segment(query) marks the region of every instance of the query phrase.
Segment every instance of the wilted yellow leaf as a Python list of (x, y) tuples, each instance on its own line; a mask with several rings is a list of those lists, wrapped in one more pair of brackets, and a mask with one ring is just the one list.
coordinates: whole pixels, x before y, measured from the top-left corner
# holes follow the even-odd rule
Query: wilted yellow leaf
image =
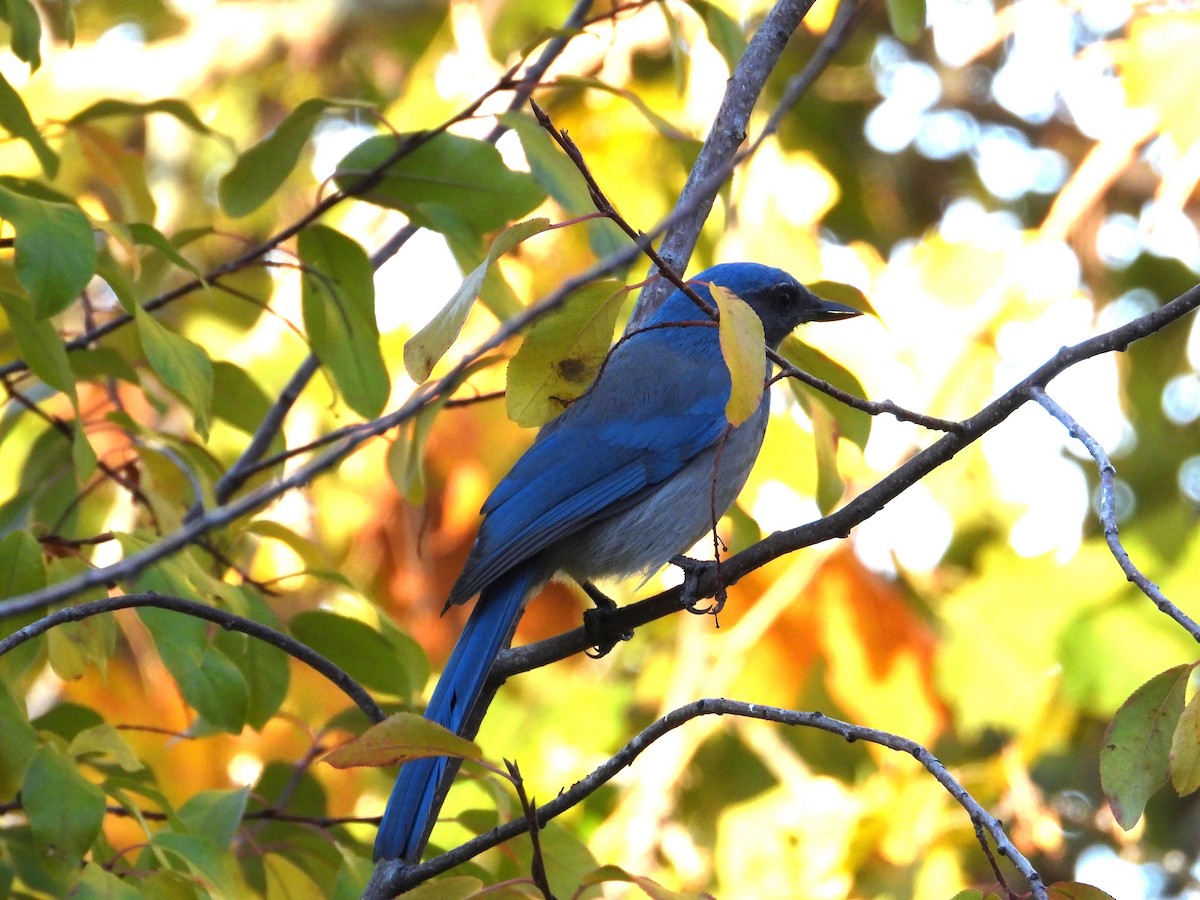
[(612, 278), (590, 284), (571, 295), (561, 308), (540, 321), (529, 333), (509, 364), (506, 394), (506, 408), (511, 419), (523, 426), (541, 425), (560, 413), (589, 387), (610, 349), (617, 316), (627, 290), (625, 284)]
[(761, 320), (751, 307), (729, 289), (714, 283), (708, 286), (720, 312), (719, 337), (722, 354), (729, 369), (732, 387), (725, 411), (730, 424), (738, 426), (751, 417), (760, 404), (764, 387), (765, 355), (764, 334)]
[(431, 756), (448, 756), (476, 760), (483, 755), (477, 746), (424, 717), (402, 711), (371, 727), (360, 736), (332, 750), (324, 756), (324, 761), (337, 768), (349, 768), (363, 766), (383, 766)]

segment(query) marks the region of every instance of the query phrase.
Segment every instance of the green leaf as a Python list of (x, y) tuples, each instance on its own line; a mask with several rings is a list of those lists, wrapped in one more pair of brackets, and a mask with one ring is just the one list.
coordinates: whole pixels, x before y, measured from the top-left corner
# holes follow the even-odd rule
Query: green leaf
[(13, 531), (0, 540), (0, 599), (16, 596), (41, 589), (46, 585), (46, 577), (40, 545), (29, 533), (22, 531)]
[(13, 699), (4, 685), (0, 684), (0, 796), (10, 797), (14, 795), (24, 779), (25, 773), (38, 747), (37, 733), (29, 721), (24, 706)]
[[(860, 397), (865, 397), (865, 391), (861, 383), (852, 373), (819, 351), (803, 343), (792, 335), (785, 339), (780, 348), (781, 355), (796, 367), (847, 393)], [(809, 387), (794, 379), (788, 379), (793, 391), (805, 410), (811, 413), (814, 404), (819, 404), (827, 410), (838, 429), (837, 436), (846, 438), (859, 447), (864, 449), (869, 437), (873, 419), (868, 413), (848, 406), (822, 392)]]
[(84, 865), (78, 881), (71, 893), (72, 900), (144, 900), (145, 895), (127, 879), (119, 877), (93, 861), (88, 861)]
[(69, 126), (108, 117), (128, 115), (142, 117), (154, 113), (160, 113), (170, 115), (187, 127), (201, 134), (217, 136), (216, 132), (203, 122), (185, 101), (171, 97), (147, 102), (134, 102), (112, 99), (103, 99), (92, 104), (70, 118), (66, 124)]
[(103, 724), (103, 718), (92, 708), (68, 701), (64, 701), (56, 704), (32, 721), (32, 726), (38, 731), (44, 731), (58, 736), (68, 742), (84, 730)]
[(475, 299), (479, 294), (488, 270), (498, 258), (521, 242), (552, 227), (548, 219), (537, 218), (509, 226), (494, 239), (485, 259), (465, 279), (448, 302), (421, 330), (406, 342), (404, 349), (404, 362), (410, 377), (417, 383), (423, 383), (428, 378), (436, 364), (449, 349), (460, 333)]
[(540, 425), (559, 414), (585, 391), (595, 378), (611, 347), (616, 318), (627, 292), (625, 284), (612, 278), (589, 284), (569, 296), (561, 308), (547, 315), (535, 324), (509, 363), (506, 388), (506, 407), (509, 418), (523, 426)]
[(74, 373), (71, 368), (63, 342), (53, 324), (45, 318), (38, 318), (28, 299), (0, 290), (0, 302), (8, 318), (19, 351), (31, 370), (48, 385), (65, 394), (77, 405)]
[(61, 312), (77, 298), (96, 271), (97, 258), (90, 222), (78, 207), (67, 203), (36, 198), (0, 185), (0, 217), (10, 222), (15, 230), (16, 273), (18, 281), (28, 294), (38, 317), (46, 317)]
[(425, 483), (423, 462), (424, 448), (430, 432), (445, 399), (441, 399), (439, 403), (420, 410), (390, 445), (386, 459), (388, 473), (401, 496), (409, 503), (419, 506), (425, 501)]
[[(216, 635), (214, 643), (238, 668), (247, 685), (248, 695), (246, 724), (259, 731), (274, 717), (285, 699), (290, 679), (288, 656), (281, 649), (255, 637), (232, 631), (222, 631)], [(270, 609), (259, 595), (247, 588), (241, 591), (247, 607), (241, 614), (278, 630), (280, 624)]]
[[(530, 212), (542, 202), (544, 195), (531, 175), (512, 171), (505, 166), (499, 153), (491, 143), (442, 132), (388, 165), (379, 180), (357, 196), (376, 204), (408, 213), (432, 205), (448, 206), (481, 233), (494, 230)], [(367, 176), (394, 156), (399, 146), (394, 136), (378, 136), (365, 141), (349, 153), (339, 164), (335, 180), (340, 189), (351, 191)]]
[(367, 688), (400, 696), (406, 696), (411, 690), (402, 668), (396, 661), (397, 648), (380, 633), (361, 621), (319, 610), (299, 613), (291, 620), (290, 629), (292, 635), (330, 660)]
[(238, 789), (202, 791), (188, 799), (177, 811), (179, 819), (191, 835), (205, 839), (218, 847), (230, 846), (245, 812), (249, 795), (249, 787), (243, 787)]
[(53, 179), (57, 174), (59, 159), (57, 154), (53, 151), (37, 129), (21, 97), (2, 74), (0, 74), (0, 126), (12, 135), (26, 142), (30, 147), (47, 177)]
[(701, 16), (704, 21), (709, 41), (721, 55), (732, 73), (747, 47), (746, 35), (740, 25), (727, 13), (717, 5), (707, 0), (687, 0), (688, 4)]
[(14, 53), (21, 60), (29, 64), (32, 71), (36, 71), (41, 65), (40, 44), (42, 31), (39, 17), (37, 11), (29, 0), (5, 0), (0, 5), (0, 16), (9, 25), (11, 46)]
[(95, 726), (83, 729), (72, 738), (67, 751), (73, 758), (80, 759), (86, 756), (95, 756), (106, 757), (105, 761), (116, 765), (126, 772), (136, 772), (145, 769), (144, 765), (119, 731), (110, 723), (102, 723)]
[(73, 423), (71, 443), (72, 461), (77, 483), (84, 486), (94, 473), (98, 464), (98, 459), (88, 439), (84, 428), (82, 419), (76, 418)]
[(34, 755), (26, 772), (21, 791), (22, 802), (35, 842), (46, 851), (67, 860), (76, 861), (86, 853), (98, 836), (105, 812), (105, 797), (100, 789), (82, 776), (75, 764), (55, 745), (40, 746)]
[(329, 371), (348, 405), (362, 416), (370, 419), (381, 412), (390, 394), (390, 381), (379, 343), (379, 333), (375, 317), (373, 272), (369, 258), (359, 244), (336, 230), (317, 224), (302, 231), (298, 239), (299, 252), (305, 266), (302, 284), (302, 303), (305, 326), (313, 351)]
[(233, 217), (245, 216), (262, 205), (282, 184), (295, 167), (303, 150), (320, 119), (327, 109), (348, 106), (346, 102), (311, 97), (299, 105), (278, 125), (272, 133), (240, 155), (234, 165), (219, 181), (218, 195), (222, 209)]
[[(1094, 886), (1076, 882), (1056, 882), (1046, 887), (1049, 900), (1116, 900), (1112, 895)], [(983, 900), (1001, 900), (997, 894), (990, 893)]]
[(290, 898), (298, 898), (326, 896), (323, 890), (303, 868), (282, 854), (273, 852), (262, 854), (261, 863), (265, 876), (267, 897)]
[(864, 293), (857, 287), (847, 283), (821, 280), (813, 282), (807, 284), (808, 289), (822, 299), (848, 305), (878, 319), (878, 314)]
[(402, 426), (399, 433), (388, 449), (386, 463), (389, 475), (400, 493), (408, 502), (417, 505), (424, 503), (425, 493), (424, 448), (432, 427), (438, 415), (457, 388), (475, 373), (496, 363), (501, 358), (497, 356), (486, 356), (476, 360), (459, 372), (456, 382), (423, 408), (407, 423)]
[(837, 465), (838, 429), (830, 412), (820, 404), (813, 404), (807, 409), (814, 428), (814, 442), (817, 466), (817, 486), (815, 499), (822, 515), (826, 515), (832, 511), (845, 492), (845, 485)]
[[(531, 115), (518, 112), (508, 112), (499, 117), (500, 121), (518, 134), (533, 176), (540, 186), (572, 216), (583, 216), (595, 212), (595, 206), (590, 196), (587, 185), (576, 167)], [(627, 238), (615, 223), (606, 218), (590, 218), (585, 221), (590, 247), (597, 257), (606, 257), (623, 248), (627, 242)]]
[(1099, 767), (1102, 788), (1117, 823), (1126, 830), (1132, 829), (1140, 817), (1147, 801), (1168, 779), (1172, 738), (1184, 708), (1185, 691), (1193, 666), (1185, 664), (1173, 667), (1153, 677), (1134, 692), (1116, 712), (1106, 734)]
[(195, 430), (202, 440), (207, 440), (210, 428), (214, 378), (212, 364), (204, 349), (185, 337), (170, 331), (138, 305), (134, 311), (135, 322), (148, 362), (155, 373), (192, 411)]
[(605, 865), (587, 875), (581, 880), (580, 884), (589, 886), (611, 882), (627, 882), (635, 885), (649, 897), (653, 900), (685, 900), (696, 897), (693, 893), (681, 893), (669, 890), (646, 876), (632, 874), (616, 865)]
[(759, 407), (763, 396), (766, 366), (765, 339), (762, 321), (754, 310), (731, 290), (714, 282), (709, 285), (709, 290), (719, 309), (719, 336), (721, 351), (731, 377), (731, 391), (725, 409), (726, 417), (732, 425), (737, 426), (749, 419)]
[(281, 542), (291, 549), (303, 562), (307, 570), (320, 570), (330, 565), (329, 559), (319, 544), (303, 536), (284, 524), (268, 519), (257, 519), (247, 524), (243, 533)]
[(158, 251), (171, 262), (182, 269), (197, 277), (201, 275), (200, 270), (178, 252), (177, 247), (164, 235), (152, 226), (144, 223), (131, 223), (128, 228), (131, 237), (136, 244), (149, 246)]
[(1185, 707), (1172, 736), (1170, 755), (1170, 768), (1172, 784), (1178, 794), (1184, 797), (1200, 788), (1200, 692)]
[[(185, 866), (200, 890), (200, 896), (225, 897), (235, 897), (241, 894), (232, 850), (227, 847), (220, 847), (205, 839), (167, 830), (162, 830), (154, 834), (152, 841), (153, 847), (169, 853)], [(189, 891), (181, 896), (196, 896), (194, 892)]]
[(111, 347), (99, 347), (92, 349), (82, 349), (68, 354), (68, 359), (76, 380), (103, 382), (110, 378), (120, 380), (130, 384), (138, 384), (137, 373), (120, 352)]
[[(218, 360), (213, 362), (214, 385), (213, 412), (215, 416), (247, 434), (254, 434), (273, 401), (254, 378), (239, 366), (231, 362)], [(272, 451), (283, 448), (283, 438), (279, 435)]]
[(893, 32), (901, 41), (910, 44), (914, 43), (921, 37), (926, 25), (926, 0), (886, 0), (886, 7), (890, 24)]
[(148, 607), (138, 608), (138, 614), (154, 637), (160, 657), (175, 679), (186, 702), (215, 727), (233, 734), (239, 733), (245, 725), (249, 703), (247, 684), (238, 667), (215, 646), (209, 635), (207, 622), (175, 612)]

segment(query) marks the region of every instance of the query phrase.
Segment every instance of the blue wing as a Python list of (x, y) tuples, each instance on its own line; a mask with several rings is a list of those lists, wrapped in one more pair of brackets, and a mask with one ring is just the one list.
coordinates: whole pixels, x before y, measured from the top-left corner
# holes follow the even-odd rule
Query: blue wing
[[(642, 492), (678, 473), (691, 459), (717, 442), (727, 425), (724, 408), (729, 394), (729, 377), (712, 330), (681, 327), (644, 332), (626, 342), (612, 356), (592, 390), (546, 427), (488, 499), (482, 510), (486, 518), (463, 572), (450, 595), (449, 603), (464, 602), (501, 574), (559, 540), (636, 501)], [(643, 356), (632, 361), (633, 344), (640, 341), (639, 356), (649, 350), (660, 366), (658, 372), (646, 373)]]

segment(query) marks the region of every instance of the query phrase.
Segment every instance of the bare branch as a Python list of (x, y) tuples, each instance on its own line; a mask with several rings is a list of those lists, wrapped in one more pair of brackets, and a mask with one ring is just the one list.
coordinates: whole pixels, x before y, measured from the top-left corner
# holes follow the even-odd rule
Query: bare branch
[(1099, 515), (1107, 545), (1129, 581), (1134, 584), (1155, 603), (1156, 607), (1188, 632), (1196, 641), (1200, 643), (1200, 625), (1166, 597), (1158, 586), (1149, 580), (1135, 565), (1120, 540), (1115, 507), (1115, 468), (1101, 445), (1062, 407), (1045, 393), (1042, 387), (1030, 387), (1029, 395), (1066, 428), (1071, 436), (1082, 442), (1097, 464), (1100, 480), (1100, 494)]
[[(738, 150), (746, 139), (750, 116), (767, 79), (791, 37), (812, 5), (812, 0), (784, 0), (772, 8), (749, 42), (746, 50), (731, 76), (712, 128), (704, 143), (682, 191), (677, 206), (688, 205), (693, 210), (668, 232), (659, 250), (667, 271), (683, 273), (721, 185), (733, 170), (759, 147), (765, 139), (776, 132), (784, 115), (791, 110), (848, 39), (856, 21), (857, 0), (842, 0), (832, 26), (803, 70), (789, 82), (780, 103), (772, 113), (761, 134), (743, 151)], [(629, 323), (630, 328), (637, 327), (664, 300), (669, 290), (665, 283), (652, 280), (643, 291)]]
[[(674, 710), (642, 731), (615, 754), (582, 779), (536, 810), (536, 821), (541, 827), (581, 802), (610, 780), (657, 740), (687, 722), (704, 715), (732, 715), (827, 731), (849, 741), (865, 741), (913, 756), (967, 812), (981, 841), (986, 846), (986, 835), (993, 839), (1001, 856), (1010, 860), (1028, 883), (1030, 896), (1044, 900), (1048, 896), (1038, 873), (1006, 835), (1000, 822), (986, 812), (935, 756), (921, 744), (894, 734), (833, 719), (819, 712), (802, 712), (724, 699), (700, 699)], [(473, 858), (483, 852), (527, 831), (530, 823), (524, 815), (420, 865), (406, 866), (394, 860), (380, 863), (363, 898), (390, 897)]]

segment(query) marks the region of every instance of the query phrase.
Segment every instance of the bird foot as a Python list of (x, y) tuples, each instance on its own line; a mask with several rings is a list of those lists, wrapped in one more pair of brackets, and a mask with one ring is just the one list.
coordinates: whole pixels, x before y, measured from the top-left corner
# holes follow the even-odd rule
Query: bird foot
[[(719, 566), (715, 561), (697, 560), (681, 555), (677, 555), (668, 561), (679, 568), (684, 572), (681, 599), (681, 604), (684, 609), (693, 614), (718, 616), (723, 609), (727, 599), (727, 592), (719, 577)], [(713, 603), (704, 603), (708, 598), (700, 594), (700, 578), (712, 570), (718, 575), (717, 586)]]
[(586, 610), (583, 615), (583, 625), (593, 646), (585, 652), (591, 658), (598, 659), (608, 654), (618, 642), (632, 640), (633, 632), (620, 627), (620, 623), (614, 620), (619, 606), (589, 581), (579, 581), (580, 586), (595, 605), (594, 609)]

